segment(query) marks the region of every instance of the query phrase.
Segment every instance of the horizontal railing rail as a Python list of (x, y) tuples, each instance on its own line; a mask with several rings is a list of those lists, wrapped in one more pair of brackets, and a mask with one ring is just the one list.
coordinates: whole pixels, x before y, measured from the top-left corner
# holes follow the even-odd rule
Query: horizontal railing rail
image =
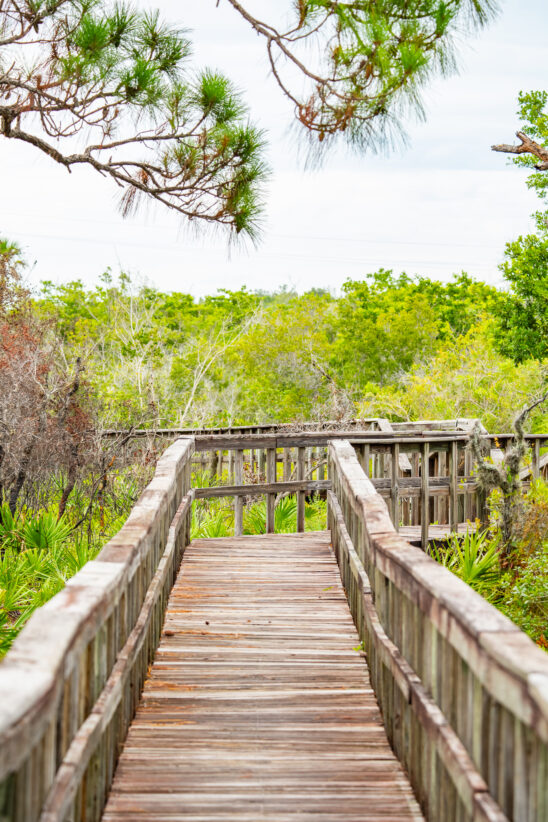
[[(297, 493), (298, 530), (304, 529), (305, 495), (326, 492), (330, 487), (325, 475), (328, 442), (347, 439), (355, 449), (360, 464), (381, 496), (387, 500), (394, 528), (403, 530), (408, 538), (426, 550), (431, 539), (444, 539), (451, 533), (460, 533), (475, 526), (477, 520), (485, 525), (488, 515), (485, 495), (475, 479), (469, 432), (440, 430), (417, 431), (414, 427), (408, 431), (370, 431), (280, 432), (228, 435), (197, 435), (194, 468), (207, 474), (207, 489), (197, 489), (197, 498), (234, 497), (235, 536), (243, 533), (243, 498), (265, 495), (267, 499), (267, 533), (273, 530), (273, 505), (278, 494)], [(548, 441), (548, 434), (526, 436), (531, 455), (531, 465), (522, 472), (523, 487), (527, 488), (529, 479), (548, 472), (548, 457), (540, 451)], [(484, 440), (494, 459), (500, 459), (512, 435), (486, 435)], [(300, 482), (301, 487), (287, 485), (291, 482)]]
[(189, 541), (191, 508), (190, 471), (194, 442), (189, 438), (179, 440), (160, 457), (154, 477), (117, 535), (67, 583), (64, 589), (34, 613), (0, 666), (0, 821), (9, 822), (99, 822), (120, 749), (139, 699), (140, 691), (159, 639), (167, 597), (184, 550)]
[[(224, 434), (248, 434), (292, 430), (330, 430), (342, 425), (334, 421), (319, 421), (315, 422), (289, 423), (270, 423), (187, 428), (176, 427), (160, 428), (105, 429), (101, 436), (108, 437), (130, 436), (135, 438), (142, 437), (168, 437), (195, 436), (201, 434), (219, 435)], [(362, 419), (353, 419), (345, 421), (345, 426), (352, 428), (374, 429), (379, 428), (387, 423), (390, 427), (390, 422), (376, 418), (364, 418)]]
[(368, 659), (372, 680), (391, 744), (405, 767), (427, 818), (434, 821), (537, 822), (548, 819), (548, 657), (515, 625), (459, 579), (402, 538), (394, 529), (385, 504), (364, 472), (349, 442), (333, 441), (329, 447), (329, 475), (333, 486), (328, 495), (328, 522), (348, 601)]

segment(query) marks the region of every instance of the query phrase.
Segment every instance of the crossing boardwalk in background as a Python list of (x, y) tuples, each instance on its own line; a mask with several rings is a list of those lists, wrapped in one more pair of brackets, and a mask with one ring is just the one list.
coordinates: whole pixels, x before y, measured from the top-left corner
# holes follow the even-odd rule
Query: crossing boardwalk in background
[(399, 822), (423, 819), (404, 772), (388, 743), (364, 658), (346, 600), (327, 532), (195, 540), (186, 550), (179, 574), (170, 596), (162, 638), (119, 761), (102, 822), (213, 822), (217, 820), (319, 820), (323, 822)]

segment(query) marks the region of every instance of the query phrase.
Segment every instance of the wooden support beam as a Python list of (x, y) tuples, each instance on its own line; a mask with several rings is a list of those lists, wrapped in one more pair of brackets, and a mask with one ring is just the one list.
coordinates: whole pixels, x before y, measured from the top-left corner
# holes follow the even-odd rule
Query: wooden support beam
[(275, 495), (282, 493), (295, 494), (300, 491), (305, 493), (310, 493), (329, 490), (332, 483), (328, 480), (293, 480), (288, 482), (265, 483), (250, 485), (244, 485), (218, 486), (198, 488), (194, 489), (195, 499), (199, 500), (203, 499), (207, 499), (242, 496), (262, 496), (272, 493)]
[[(297, 493), (297, 532), (304, 532), (305, 528), (305, 494), (304, 490)], [(298, 447), (297, 464), (297, 481), (303, 481), (305, 474), (305, 447)]]
[[(267, 494), (266, 517), (266, 533), (275, 533), (275, 511), (276, 493), (272, 491)], [(271, 486), (276, 485), (276, 475), (277, 471), (276, 458), (276, 450), (272, 448), (267, 450), (266, 475), (267, 483)]]
[(540, 440), (536, 439), (533, 444), (532, 451), (532, 476), (533, 480), (538, 479), (540, 475)]
[(424, 442), (421, 447), (421, 546), (423, 551), (427, 552), (428, 548), (428, 530), (430, 518), (430, 512), (429, 505), (430, 501), (429, 490), (429, 467), (430, 445), (428, 442)]
[(399, 444), (395, 443), (392, 447), (391, 460), (391, 515), (395, 530), (399, 530), (399, 507), (398, 503), (399, 499), (399, 487), (398, 483), (399, 473), (399, 459), (400, 455), (399, 448)]
[[(234, 501), (234, 530), (235, 536), (241, 536), (243, 532), (243, 495), (236, 493)], [(237, 449), (235, 457), (235, 485), (243, 485), (243, 459), (244, 453), (242, 449)]]
[(451, 445), (451, 449), (449, 457), (450, 490), (449, 501), (449, 523), (451, 532), (457, 532), (458, 526), (458, 443), (454, 441)]

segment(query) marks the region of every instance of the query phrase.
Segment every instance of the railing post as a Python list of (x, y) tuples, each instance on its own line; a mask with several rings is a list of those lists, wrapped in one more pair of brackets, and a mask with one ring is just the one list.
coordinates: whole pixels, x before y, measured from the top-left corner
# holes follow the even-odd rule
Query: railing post
[(291, 476), (291, 448), (287, 447), (284, 447), (283, 452), (283, 481), (289, 481)]
[(533, 444), (532, 453), (532, 479), (535, 480), (540, 477), (540, 439), (535, 439)]
[(429, 521), (430, 519), (429, 493), (429, 461), (430, 447), (429, 442), (425, 441), (421, 447), (421, 546), (423, 551), (428, 552)]
[(370, 447), (368, 443), (367, 443), (362, 446), (363, 450), (363, 470), (367, 477), (370, 477)]
[[(305, 528), (305, 491), (297, 491), (297, 532), (304, 532)], [(297, 480), (301, 481), (304, 480), (305, 468), (305, 447), (298, 447), (297, 464)]]
[[(266, 533), (275, 533), (275, 507), (276, 493), (267, 493), (266, 518)], [(277, 468), (276, 458), (277, 454), (275, 447), (267, 449), (266, 474), (266, 480), (268, 484), (272, 484), (276, 482)]]
[[(472, 471), (473, 461), (472, 455), (469, 448), (465, 448), (465, 474), (466, 484), (467, 486)], [(464, 498), (464, 509), (463, 514), (465, 523), (471, 519), (471, 508), (470, 491), (466, 487)]]
[(399, 531), (399, 520), (398, 511), (399, 491), (398, 479), (399, 473), (399, 460), (400, 448), (399, 443), (394, 443), (391, 447), (391, 515), (393, 524), (396, 531)]
[(456, 533), (458, 530), (458, 443), (456, 440), (451, 443), (451, 449), (449, 455), (449, 480), (450, 484), (449, 503), (449, 522), (451, 532)]
[(318, 450), (318, 458), (320, 463), (317, 474), (317, 478), (321, 481), (325, 480), (326, 474), (326, 466), (325, 461), (327, 461), (327, 448), (320, 447)]
[[(235, 536), (241, 536), (243, 532), (243, 497), (240, 495), (236, 495), (234, 502), (234, 532)], [(242, 449), (237, 449), (235, 456), (235, 485), (243, 485), (243, 455), (244, 453)]]

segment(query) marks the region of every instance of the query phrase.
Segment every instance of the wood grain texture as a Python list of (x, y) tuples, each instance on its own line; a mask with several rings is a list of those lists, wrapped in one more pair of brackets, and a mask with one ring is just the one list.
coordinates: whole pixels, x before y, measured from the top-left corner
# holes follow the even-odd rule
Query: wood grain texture
[(422, 820), (422, 816), (399, 762), (389, 747), (357, 634), (349, 611), (327, 533), (196, 540), (186, 551), (181, 569), (170, 598), (162, 638), (121, 756), (102, 822), (212, 822), (216, 820), (320, 820), (337, 822)]
[(329, 471), (334, 490), (328, 493), (328, 521), (350, 608), (367, 652), (372, 684), (381, 707), (389, 740), (409, 772), (413, 786), (428, 819), (438, 822), (476, 822), (480, 820), (523, 822), (547, 822), (548, 813), (548, 657), (521, 630), (453, 574), (404, 540), (405, 529), (395, 532), (386, 507), (370, 480), (365, 476), (351, 444), (332, 441), (329, 447)]
[[(195, 442), (188, 437), (173, 444), (160, 459), (153, 478), (134, 507), (126, 523), (97, 556), (68, 581), (64, 589), (33, 614), (0, 666), (0, 821), (5, 822), (37, 822), (44, 808), (53, 810), (47, 821), (65, 822), (65, 797), (76, 794), (70, 816), (71, 822), (98, 822), (116, 759), (158, 639), (166, 600), (190, 530), (190, 499), (166, 563), (165, 551), (175, 515), (190, 484), (190, 464)], [(154, 580), (164, 557), (161, 579)]]

